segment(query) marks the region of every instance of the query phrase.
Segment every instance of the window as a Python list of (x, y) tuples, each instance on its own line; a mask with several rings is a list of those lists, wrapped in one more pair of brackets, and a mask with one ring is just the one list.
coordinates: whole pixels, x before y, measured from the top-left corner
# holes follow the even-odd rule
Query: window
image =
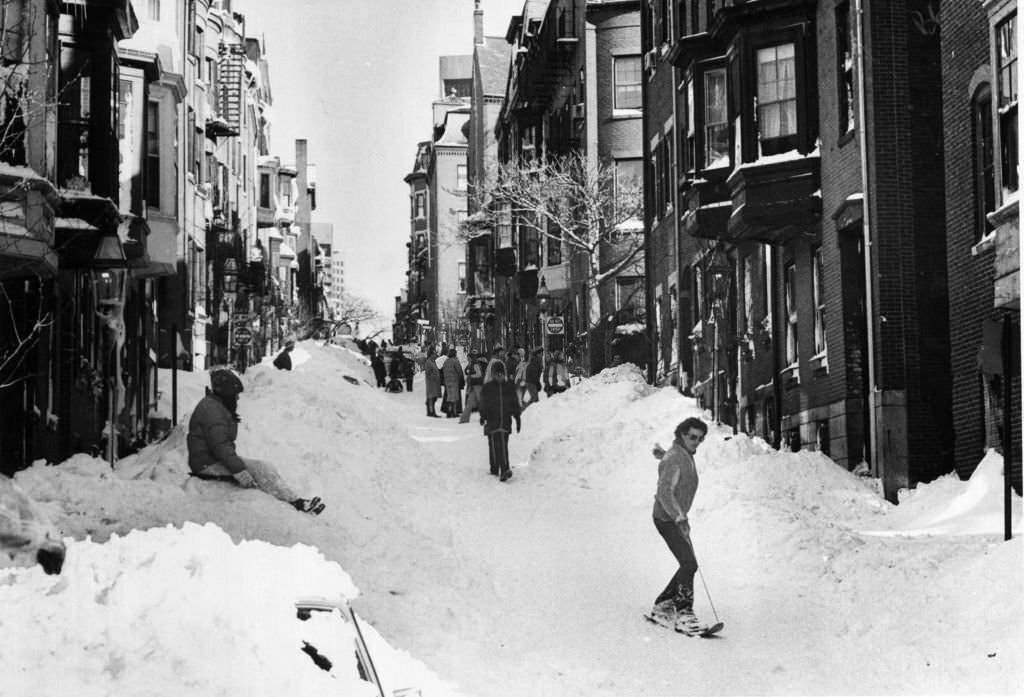
[(641, 56), (621, 56), (614, 58), (614, 109), (642, 109), (641, 78)]
[(704, 133), (705, 137), (704, 150), (704, 166), (709, 169), (727, 165), (729, 160), (729, 144), (725, 69), (721, 68), (707, 71), (704, 76)]
[(839, 126), (838, 133), (843, 135), (853, 130), (855, 121), (853, 110), (854, 71), (852, 24), (849, 20), (849, 6), (846, 2), (836, 7), (835, 25), (837, 48), (837, 89)]
[(674, 202), (674, 198), (672, 194), (674, 172), (673, 153), (674, 134), (673, 129), (669, 129), (666, 133), (661, 145), (662, 153), (661, 158), (663, 163), (662, 170), (662, 181), (661, 186), (664, 198), (663, 214), (667, 214), (672, 209)]
[(761, 141), (776, 139), (797, 134), (796, 111), (795, 46), (791, 43), (757, 50), (757, 110), (758, 132)]
[(616, 205), (620, 207), (627, 206), (637, 209), (642, 201), (642, 190), (643, 164), (641, 159), (621, 159), (615, 161), (615, 193)]
[(267, 173), (261, 173), (260, 176), (259, 206), (262, 208), (270, 208), (271, 195), (270, 192), (270, 175)]
[(459, 261), (457, 270), (458, 276), (458, 293), (467, 293), (467, 265), (465, 261)]
[(424, 192), (416, 192), (414, 199), (414, 217), (418, 219), (422, 219), (426, 217), (426, 212), (425, 208), (426, 198)]
[(686, 171), (694, 171), (696, 168), (696, 136), (695, 113), (694, 90), (693, 82), (690, 78), (685, 81), (686, 109), (686, 128), (685, 149), (683, 166)]
[(979, 87), (972, 100), (972, 125), (975, 226), (975, 241), (979, 240), (990, 231), (992, 227), (987, 218), (987, 214), (995, 210), (995, 175), (993, 155), (992, 108), (991, 90), (988, 84)]
[(1018, 97), (1017, 66), (1016, 15), (1014, 14), (996, 25), (996, 38), (998, 93), (998, 104), (1002, 185), (1004, 197), (1018, 189), (1018, 151), (1017, 102)]
[(146, 203), (149, 208), (160, 209), (160, 141), (159, 102), (151, 100), (147, 102), (146, 125)]
[(456, 190), (461, 191), (466, 191), (468, 182), (467, 177), (467, 165), (459, 164), (456, 169)]
[(546, 236), (545, 242), (547, 250), (547, 266), (554, 266), (562, 263), (562, 236), (561, 229), (557, 226), (553, 224), (549, 224)]
[(814, 321), (815, 355), (820, 356), (827, 354), (826, 318), (826, 310), (824, 288), (822, 250), (819, 245), (812, 252), (813, 299), (815, 308)]
[(760, 285), (759, 287), (761, 299), (761, 314), (763, 318), (762, 323), (770, 340), (772, 337), (772, 322), (771, 303), (773, 283), (772, 282), (773, 270), (772, 251), (770, 246), (762, 246), (761, 251)]
[(149, 19), (153, 21), (160, 21), (160, 0), (148, 0), (148, 7)]
[(753, 328), (754, 305), (753, 304), (753, 284), (751, 262), (750, 256), (742, 256), (740, 262), (740, 272), (741, 276), (740, 283), (743, 294), (743, 310), (740, 329), (741, 334), (748, 334), (752, 332)]
[(510, 203), (500, 203), (497, 218), (497, 248), (508, 248), (513, 247), (512, 230), (512, 220)]
[(616, 310), (631, 308), (638, 310), (642, 310), (644, 306), (644, 285), (641, 279), (636, 277), (618, 277), (616, 280)]
[(798, 316), (796, 302), (796, 267), (794, 262), (788, 262), (785, 267), (784, 273), (785, 293), (785, 305), (787, 325), (786, 330), (786, 357), (788, 366), (795, 366), (798, 361)]

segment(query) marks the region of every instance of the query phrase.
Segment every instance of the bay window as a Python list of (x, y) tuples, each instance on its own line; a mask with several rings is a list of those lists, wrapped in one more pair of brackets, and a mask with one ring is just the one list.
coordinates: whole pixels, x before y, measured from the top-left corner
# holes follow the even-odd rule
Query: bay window
[(791, 42), (757, 50), (756, 54), (757, 72), (757, 131), (761, 145), (761, 154), (772, 154), (786, 151), (792, 147), (766, 147), (766, 141), (780, 141), (797, 133), (797, 107), (795, 45)]
[(726, 73), (724, 67), (705, 72), (704, 78), (704, 167), (708, 169), (727, 165), (729, 158), (729, 144), (726, 87)]

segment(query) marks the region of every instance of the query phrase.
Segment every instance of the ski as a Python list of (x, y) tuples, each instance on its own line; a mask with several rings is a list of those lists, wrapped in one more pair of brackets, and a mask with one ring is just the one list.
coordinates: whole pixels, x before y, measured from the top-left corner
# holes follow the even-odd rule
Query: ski
[(716, 635), (724, 629), (724, 623), (720, 621), (710, 626), (702, 626), (692, 631), (686, 631), (678, 627), (674, 621), (670, 621), (665, 618), (655, 615), (650, 612), (645, 612), (643, 616), (649, 622), (668, 629), (672, 629), (678, 633), (696, 637), (707, 638)]

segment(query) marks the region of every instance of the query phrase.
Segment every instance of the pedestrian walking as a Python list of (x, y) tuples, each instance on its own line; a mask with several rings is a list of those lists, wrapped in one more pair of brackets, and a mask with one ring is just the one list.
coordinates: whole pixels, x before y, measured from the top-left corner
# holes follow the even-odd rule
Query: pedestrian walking
[(493, 348), (489, 362), (488, 360), (487, 368), (485, 372), (484, 382), (485, 384), (493, 380), (493, 369), (495, 365), (500, 364), (504, 373), (507, 375), (507, 366), (505, 362), (505, 353), (502, 347), (500, 345)]
[(468, 423), (472, 412), (479, 409), (480, 397), (486, 368), (486, 364), (481, 361), (481, 355), (477, 352), (471, 352), (465, 369), (466, 377), (466, 400), (465, 407), (460, 418), (460, 423)]
[(561, 351), (554, 351), (554, 352), (544, 371), (544, 387), (546, 394), (550, 397), (565, 391), (569, 388), (570, 384), (568, 372), (563, 355)]
[(427, 350), (426, 356), (423, 362), (426, 415), (430, 417), (440, 417), (436, 412), (436, 400), (441, 397), (441, 378), (440, 371), (437, 365), (437, 359), (434, 347), (430, 346)]
[(375, 376), (378, 389), (386, 387), (387, 370), (383, 359), (384, 349), (381, 348), (376, 350), (371, 357), (371, 367)]
[(691, 531), (688, 515), (697, 490), (699, 478), (694, 461), (694, 455), (707, 434), (708, 426), (695, 416), (684, 420), (675, 428), (673, 444), (666, 453), (657, 445), (653, 451), (656, 457), (660, 457), (658, 482), (653, 509), (654, 524), (680, 566), (656, 600), (647, 618), (687, 634), (701, 634), (708, 628), (699, 621), (693, 611), (693, 583), (698, 566), (691, 540)]
[(301, 498), (283, 481), (276, 468), (270, 462), (249, 458), (243, 459), (237, 453), (235, 444), (240, 418), (237, 413), (238, 396), (243, 392), (243, 385), (234, 373), (226, 369), (217, 369), (210, 373), (211, 386), (206, 395), (197, 405), (190, 418), (187, 439), (188, 459), (191, 475), (200, 479), (228, 481), (247, 488), (256, 488), (292, 505), (297, 510), (317, 515), (325, 509), (319, 497)]
[(524, 393), (522, 397), (522, 405), (524, 410), (528, 405), (538, 402), (543, 370), (543, 348), (538, 348), (533, 351), (524, 371)]
[(411, 393), (413, 390), (413, 382), (416, 370), (416, 365), (411, 356), (403, 355), (402, 366), (402, 372), (405, 383), (406, 390)]
[(517, 434), (521, 427), (521, 410), (513, 385), (507, 382), (504, 363), (499, 362), (491, 367), (493, 380), (482, 386), (480, 411), (485, 434), (488, 438), (490, 473), (499, 477), (502, 482), (507, 481), (511, 476), (508, 452), (508, 442), (511, 430), (511, 424), (514, 418)]
[(458, 360), (455, 347), (448, 350), (448, 356), (441, 369), (442, 379), (445, 387), (444, 408), (447, 418), (458, 417), (461, 412), (461, 390), (465, 383), (462, 365)]
[(519, 356), (515, 364), (514, 371), (510, 365), (509, 369), (513, 376), (512, 381), (515, 387), (517, 398), (521, 407), (523, 406), (526, 392), (526, 371), (529, 363), (525, 360), (525, 354), (523, 349), (518, 349)]

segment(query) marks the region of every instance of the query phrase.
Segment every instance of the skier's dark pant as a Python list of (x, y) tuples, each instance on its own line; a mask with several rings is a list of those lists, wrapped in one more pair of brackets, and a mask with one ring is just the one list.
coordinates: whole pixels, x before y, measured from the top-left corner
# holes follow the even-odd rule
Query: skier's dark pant
[(509, 468), (508, 445), (509, 435), (509, 431), (495, 431), (488, 434), (489, 448), (490, 474), (499, 475), (508, 472)]
[(666, 587), (656, 599), (656, 604), (665, 600), (677, 598), (692, 606), (694, 576), (697, 571), (698, 567), (689, 534), (690, 530), (688, 521), (684, 521), (678, 524), (670, 521), (661, 520), (655, 517), (654, 524), (678, 562), (680, 566)]

